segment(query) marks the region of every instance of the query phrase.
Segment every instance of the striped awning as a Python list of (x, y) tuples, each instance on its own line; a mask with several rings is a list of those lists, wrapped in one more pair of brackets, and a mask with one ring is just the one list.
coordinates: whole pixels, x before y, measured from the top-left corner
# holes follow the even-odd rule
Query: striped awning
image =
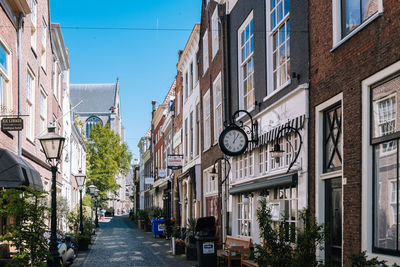
[(252, 192), (270, 188), (282, 187), (291, 186), (296, 186), (298, 181), (298, 174), (296, 173), (292, 173), (294, 174), (289, 174), (277, 177), (261, 180), (236, 186), (234, 186), (229, 190), (230, 194), (238, 194), (248, 192)]

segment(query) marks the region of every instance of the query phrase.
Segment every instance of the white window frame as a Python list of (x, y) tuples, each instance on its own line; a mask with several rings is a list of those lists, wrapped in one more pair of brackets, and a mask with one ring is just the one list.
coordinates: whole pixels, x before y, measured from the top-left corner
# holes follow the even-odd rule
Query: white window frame
[(181, 114), (180, 113), (181, 98), (181, 92), (179, 92), (181, 91), (177, 92), (177, 98), (176, 103), (177, 101), (176, 105), (177, 103), (177, 115)]
[(353, 36), (359, 32), (365, 27), (373, 21), (383, 14), (384, 9), (383, 8), (383, 0), (378, 0), (378, 11), (367, 19), (356, 28), (344, 37), (342, 39), (342, 15), (341, 0), (332, 0), (332, 24), (333, 38), (333, 42), (331, 51), (335, 50), (335, 49), (348, 40)]
[[(254, 109), (255, 100), (254, 67), (254, 30), (253, 11), (251, 11), (247, 18), (246, 18), (237, 32), (238, 38), (238, 72), (239, 78), (238, 76), (239, 84), (239, 109), (245, 109), (249, 111)], [(247, 80), (251, 75), (253, 80), (253, 87), (252, 91), (253, 95), (253, 102), (252, 106), (245, 108), (244, 98), (243, 77), (243, 67), (247, 66), (250, 61), (253, 61), (253, 71), (246, 76)], [(246, 58), (242, 63), (242, 47), (248, 43), (242, 44), (241, 37), (242, 33), (251, 22), (253, 20), (253, 35), (250, 36), (248, 40), (251, 41), (253, 37), (253, 50), (249, 55), (248, 54)], [(251, 93), (247, 93), (246, 96), (248, 97)]]
[[(209, 168), (205, 170), (204, 171), (204, 194), (205, 197), (214, 196), (218, 194), (218, 178), (211, 174), (211, 169)], [(217, 169), (217, 164), (216, 167)]]
[(204, 133), (203, 131), (204, 141), (204, 151), (210, 148), (211, 146), (211, 114), (210, 110), (211, 106), (210, 101), (210, 90), (207, 90), (206, 94), (203, 97), (203, 119), (204, 123), (203, 127)]
[(31, 47), (32, 47), (34, 51), (36, 51), (37, 35), (37, 22), (38, 18), (37, 13), (37, 1), (35, 0), (31, 0), (30, 4), (31, 12), (30, 17), (31, 15)]
[[(248, 204), (243, 204), (243, 199), (244, 195), (239, 195), (239, 200), (237, 204), (237, 211), (238, 211), (237, 215), (238, 235), (241, 236), (247, 237), (251, 237), (254, 232), (253, 215), (253, 197), (249, 196), (246, 196), (250, 199)], [(246, 225), (244, 224), (248, 223), (250, 228), (247, 233), (243, 232), (242, 231), (242, 227), (240, 226)], [(247, 216), (243, 216), (245, 215), (245, 210), (244, 210), (247, 205), (248, 209)]]
[(35, 125), (35, 84), (35, 77), (32, 71), (28, 68), (27, 70), (26, 97), (26, 108), (28, 117), (27, 119), (28, 121), (26, 129), (26, 138), (33, 142), (34, 141)]
[(217, 53), (219, 49), (219, 22), (218, 11), (218, 7), (217, 5), (213, 13), (211, 21), (212, 21), (212, 59), (214, 59), (214, 58)]
[(208, 30), (206, 30), (203, 37), (203, 77), (207, 71), (209, 67), (209, 60), (208, 43)]
[(6, 70), (1, 67), (0, 68), (0, 114), (7, 114), (12, 113), (12, 106), (13, 108), (12, 101), (13, 101), (12, 92), (11, 80), (12, 74), (12, 58), (11, 51), (3, 40), (0, 37), (0, 47), (2, 47), (6, 55)]
[(373, 226), (374, 222), (373, 213), (373, 198), (370, 197), (373, 195), (373, 184), (374, 180), (373, 165), (373, 157), (374, 151), (370, 141), (371, 141), (371, 101), (371, 88), (377, 83), (387, 78), (400, 71), (400, 61), (398, 61), (393, 64), (372, 75), (361, 82), (362, 94), (362, 125), (361, 129), (362, 135), (362, 163), (361, 167), (362, 179), (361, 183), (362, 187), (362, 191), (361, 198), (362, 202), (361, 211), (361, 251), (365, 250), (368, 257), (379, 257), (379, 260), (386, 260), (388, 265), (398, 263), (398, 256), (393, 256), (385, 254), (380, 254), (372, 252), (373, 240)]
[[(214, 129), (214, 144), (218, 143), (220, 133), (222, 132), (223, 128), (222, 106), (222, 88), (221, 73), (219, 73), (213, 83), (213, 101)], [(218, 100), (218, 96), (219, 94), (219, 98)]]
[[(41, 131), (45, 131), (47, 124), (47, 95), (44, 89), (42, 88), (41, 87), (40, 94), (40, 127)], [(43, 99), (44, 101), (41, 100)]]
[[(288, 37), (285, 29), (285, 38), (284, 42), (285, 48), (285, 62), (278, 65), (276, 70), (273, 69), (274, 65), (273, 63), (274, 59), (273, 56), (275, 51), (278, 53), (279, 51), (279, 44), (274, 52), (274, 46), (273, 42), (275, 34), (279, 34), (279, 30), (284, 26), (287, 30), (286, 26), (289, 21), (290, 25), (290, 6), (289, 11), (285, 16), (283, 8), (283, 16), (281, 20), (276, 22), (275, 28), (271, 22), (271, 17), (276, 11), (280, 2), (283, 7), (284, 3), (280, 1), (291, 1), (289, 0), (276, 0), (279, 1), (273, 10), (271, 10), (271, 0), (266, 0), (266, 8), (267, 18), (266, 22), (267, 26), (267, 61), (268, 65), (267, 80), (267, 95), (264, 101), (273, 95), (277, 92), (291, 83), (291, 76), (289, 75), (287, 76), (288, 80), (281, 84), (279, 82), (281, 78), (281, 74), (280, 70), (282, 65), (286, 65), (286, 69), (290, 63), (290, 33)], [(276, 72), (276, 78), (277, 86), (275, 89), (274, 80), (274, 72)], [(289, 53), (289, 57), (287, 57), (286, 53)], [(287, 45), (289, 40), (289, 46)]]

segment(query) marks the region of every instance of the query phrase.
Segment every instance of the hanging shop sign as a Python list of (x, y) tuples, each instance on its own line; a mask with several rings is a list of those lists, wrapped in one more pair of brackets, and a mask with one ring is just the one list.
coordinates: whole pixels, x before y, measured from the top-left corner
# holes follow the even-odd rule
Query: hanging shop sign
[(182, 168), (183, 164), (183, 155), (168, 155), (167, 158), (167, 163), (168, 169), (177, 170)]
[(21, 118), (3, 118), (1, 121), (1, 130), (4, 131), (21, 131), (23, 128), (23, 119)]

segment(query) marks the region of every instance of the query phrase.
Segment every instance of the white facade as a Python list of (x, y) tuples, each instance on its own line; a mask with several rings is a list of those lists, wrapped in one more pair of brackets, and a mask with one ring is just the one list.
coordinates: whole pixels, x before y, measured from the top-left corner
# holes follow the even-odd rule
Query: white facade
[(182, 72), (183, 80), (182, 130), (182, 137), (184, 162), (182, 170), (183, 174), (192, 168), (197, 167), (190, 174), (185, 176), (180, 184), (182, 211), (181, 209), (182, 226), (186, 226), (188, 218), (197, 218), (201, 216), (201, 173), (200, 169), (201, 159), (201, 144), (200, 103), (200, 96), (199, 69), (197, 63), (197, 56), (199, 40), (200, 24), (196, 24), (193, 29), (188, 41), (178, 63), (178, 71)]
[[(308, 109), (308, 84), (303, 84), (286, 96), (252, 118), (258, 121), (259, 127), (259, 145), (240, 156), (232, 158), (232, 169), (230, 175), (230, 190), (232, 198), (228, 208), (232, 210), (232, 235), (237, 236), (248, 236), (256, 243), (260, 242), (256, 212), (259, 205), (259, 195), (265, 197), (272, 210), (272, 218), (277, 222), (282, 221), (285, 215), (289, 216), (287, 222), (293, 226), (297, 226), (298, 212), (307, 207), (308, 191), (307, 147), (308, 133), (307, 127)], [(288, 123), (300, 131), (303, 143), (300, 149), (300, 138), (295, 134), (288, 135), (292, 148), (285, 137), (279, 139), (280, 145), (284, 152), (278, 163), (270, 155), (276, 141), (276, 135), (279, 129)], [(288, 168), (298, 150), (300, 155), (288, 173)], [(263, 184), (263, 188), (251, 189), (254, 183)], [(294, 184), (282, 183), (283, 179), (293, 179)], [(244, 200), (248, 198), (248, 205)]]

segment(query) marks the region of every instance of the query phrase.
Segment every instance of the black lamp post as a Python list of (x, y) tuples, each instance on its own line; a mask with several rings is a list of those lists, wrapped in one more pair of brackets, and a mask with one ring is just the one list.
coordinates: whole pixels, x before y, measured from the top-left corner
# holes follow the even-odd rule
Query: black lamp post
[(99, 193), (99, 189), (96, 188), (94, 193), (95, 197), (95, 227), (97, 228), (99, 227), (98, 218), (98, 211), (97, 213), (98, 206), (98, 202), (100, 198)]
[(93, 223), (93, 199), (95, 191), (96, 188), (98, 188), (94, 185), (92, 183), (89, 187), (88, 185), (89, 192), (91, 196), (91, 220)]
[(75, 176), (76, 182), (78, 186), (80, 194), (80, 232), (82, 236), (84, 233), (83, 220), (82, 203), (82, 192), (84, 185), (86, 176), (83, 173), (82, 175), (82, 171), (80, 168), (78, 175)]
[[(220, 162), (224, 161), (225, 163), (225, 175), (224, 180), (222, 180), (220, 184), (221, 185), (221, 189), (222, 191), (222, 186), (225, 182), (225, 191), (226, 211), (226, 217), (225, 228), (226, 234), (227, 236), (229, 231), (228, 218), (229, 214), (228, 213), (228, 198), (227, 196), (228, 186), (226, 182), (229, 176), (230, 171), (231, 169), (231, 165), (228, 159), (224, 157), (220, 157), (215, 160), (211, 173), (214, 177), (215, 176), (218, 174), (216, 169), (216, 165), (220, 160)], [(227, 171), (226, 166), (227, 164), (229, 167), (229, 169)], [(221, 219), (222, 217), (222, 208), (221, 209)], [(221, 202), (223, 201), (221, 200), (220, 200)], [(221, 205), (222, 206), (222, 202)]]
[(51, 228), (50, 245), (50, 249), (52, 260), (48, 262), (48, 265), (54, 267), (60, 267), (60, 255), (58, 251), (57, 236), (57, 231), (56, 196), (56, 176), (61, 157), (62, 152), (65, 140), (65, 138), (55, 133), (55, 126), (49, 126), (48, 129), (48, 133), (39, 138), (38, 138), (40, 142), (48, 162), (51, 167), (52, 176), (51, 205)]
[(298, 129), (288, 125), (286, 125), (277, 132), (276, 137), (276, 142), (274, 146), (274, 150), (271, 151), (271, 157), (274, 158), (277, 163), (279, 163), (281, 157), (285, 151), (281, 150), (279, 142), (279, 140), (282, 136), (283, 133), (285, 133), (288, 141), (293, 151), (293, 147), (288, 138), (288, 135), (293, 132), (298, 135), (299, 139), (299, 146), (297, 151), (295, 151), (295, 155), (293, 159), (289, 165), (287, 172), (289, 172), (291, 168), (294, 164), (299, 156), (302, 145), (303, 144), (302, 137)]

